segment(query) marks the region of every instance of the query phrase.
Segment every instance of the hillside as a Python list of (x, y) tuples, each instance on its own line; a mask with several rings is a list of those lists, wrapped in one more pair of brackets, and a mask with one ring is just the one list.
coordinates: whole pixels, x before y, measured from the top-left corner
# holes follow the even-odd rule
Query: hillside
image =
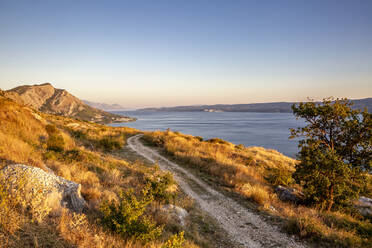
[(135, 120), (135, 119), (128, 117), (110, 113), (104, 111), (90, 106), (86, 104), (82, 101), (65, 90), (63, 89), (55, 89), (49, 82), (44, 84), (36, 85), (27, 85), (21, 86), (5, 91), (5, 95), (19, 103), (24, 104), (42, 112), (77, 118), (77, 119), (99, 123), (126, 122)]
[[(216, 229), (212, 224), (203, 222), (207, 217), (199, 211), (193, 202), (179, 190), (173, 179), (168, 173), (161, 171), (155, 166), (127, 159), (128, 155), (122, 149), (128, 137), (138, 133), (138, 130), (124, 127), (111, 127), (89, 122), (80, 121), (72, 118), (43, 113), (5, 97), (6, 93), (0, 90), (0, 242), (0, 247), (51, 247), (70, 248), (117, 247), (140, 248), (151, 247), (156, 248), (177, 246), (164, 246), (173, 243), (176, 238), (185, 247), (191, 248), (206, 247), (214, 247), (223, 237), (216, 232), (211, 235), (206, 227)], [(12, 168), (24, 168), (39, 173), (33, 176), (50, 179), (59, 175), (58, 180), (68, 180), (81, 186), (81, 195), (87, 204), (83, 212), (73, 212), (66, 208), (58, 209), (51, 209), (47, 202), (40, 200), (47, 196), (43, 188), (51, 184), (39, 180), (35, 186), (28, 173), (26, 182), (20, 177), (18, 181), (7, 181), (6, 172), (16, 164), (22, 164)], [(188, 211), (187, 224), (181, 223), (169, 207), (167, 197), (171, 197), (174, 208)], [(128, 215), (131, 219), (130, 232), (112, 226), (113, 221), (119, 221), (124, 227), (123, 221)], [(113, 211), (125, 205), (130, 207), (124, 214), (107, 212), (107, 207)], [(149, 193), (145, 194), (145, 190), (150, 184), (159, 194)], [(22, 196), (22, 192), (29, 191), (31, 195)], [(12, 187), (23, 187), (15, 192)], [(185, 237), (181, 236), (181, 231), (185, 233)], [(39, 187), (36, 192), (34, 186)]]
[[(176, 112), (251, 112), (274, 113), (292, 113), (291, 106), (296, 102), (272, 102), (270, 103), (263, 103), (241, 104), (235, 104), (229, 105), (223, 104), (209, 105), (187, 106), (166, 107), (158, 108), (150, 108), (140, 109), (143, 111), (153, 111)], [(372, 109), (372, 98), (367, 98), (363, 99), (352, 100), (355, 109), (362, 109), (367, 108), (370, 112)]]
[[(0, 180), (8, 165), (21, 164), (30, 168), (35, 167), (81, 185), (81, 195), (87, 203), (86, 210), (81, 213), (72, 213), (65, 209), (60, 212), (53, 212), (36, 198), (24, 209), (25, 201), (4, 183), (0, 184), (0, 247), (116, 247), (141, 248), (187, 247), (192, 248), (203, 247), (242, 247), (230, 242), (229, 237), (235, 235), (247, 241), (254, 233), (255, 243), (269, 244), (261, 247), (273, 247), (272, 242), (279, 242), (277, 247), (297, 247), (283, 245), (276, 227), (282, 227), (290, 234), (301, 238), (300, 243), (304, 240), (315, 243), (317, 247), (366, 247), (370, 243), (372, 226), (368, 219), (364, 219), (360, 216), (334, 212), (321, 212), (316, 209), (295, 203), (283, 201), (276, 191), (276, 186), (280, 184), (300, 189), (299, 185), (293, 183), (291, 177), (296, 161), (275, 151), (262, 148), (238, 146), (216, 138), (208, 140), (175, 132), (147, 132), (141, 139), (144, 144), (131, 143), (152, 155), (160, 152), (179, 164), (188, 176), (194, 175), (199, 183), (190, 182), (193, 190), (197, 190), (194, 197), (187, 196), (188, 191), (182, 191), (184, 184), (179, 182), (180, 174), (174, 176), (158, 168), (164, 168), (164, 159), (144, 160), (130, 150), (131, 141), (139, 141), (141, 131), (125, 127), (112, 127), (61, 116), (43, 113), (8, 98), (9, 92), (0, 91)], [(214, 212), (218, 218), (209, 217), (215, 206), (230, 211), (224, 212), (227, 226), (236, 224), (234, 218), (243, 225), (244, 229), (237, 226), (228, 229), (237, 231), (230, 235), (214, 220), (221, 217), (219, 210)], [(188, 215), (182, 219), (169, 210), (170, 206)], [(236, 200), (242, 207), (230, 209), (229, 204)], [(256, 220), (261, 214), (265, 220), (251, 223), (253, 212)], [(225, 194), (202, 195), (217, 190)], [(200, 201), (206, 203), (202, 209), (196, 200), (199, 195)], [(217, 196), (222, 199), (223, 204), (214, 203)], [(269, 233), (263, 224), (274, 228)], [(207, 187), (203, 188), (201, 180), (207, 182)], [(179, 246), (168, 245), (183, 241)], [(242, 218), (240, 214), (243, 210), (246, 216)], [(248, 234), (243, 231), (248, 229), (252, 232)], [(134, 221), (126, 222), (134, 216)], [(271, 233), (278, 235), (271, 237)]]

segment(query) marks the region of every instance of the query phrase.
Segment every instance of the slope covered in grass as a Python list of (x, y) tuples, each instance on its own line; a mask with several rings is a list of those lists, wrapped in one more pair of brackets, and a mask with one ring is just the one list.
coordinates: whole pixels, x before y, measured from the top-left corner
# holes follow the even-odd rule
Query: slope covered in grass
[[(178, 243), (185, 247), (210, 247), (216, 239), (216, 235), (206, 236), (207, 231), (198, 231), (203, 228), (202, 214), (195, 208), (193, 201), (180, 192), (171, 176), (154, 166), (149, 166), (139, 162), (129, 162), (124, 159), (126, 155), (122, 153), (122, 147), (126, 144), (126, 139), (139, 131), (131, 128), (115, 128), (55, 115), (41, 113), (7, 98), (0, 91), (0, 169), (10, 164), (21, 163), (30, 166), (36, 166), (48, 172), (52, 172), (64, 178), (82, 185), (81, 193), (87, 203), (87, 209), (81, 214), (71, 212), (66, 209), (58, 212), (50, 212), (37, 206), (45, 214), (39, 219), (34, 215), (33, 206), (23, 207), (18, 196), (9, 193), (6, 185), (0, 185), (0, 243), (2, 247), (173, 247), (169, 245)], [(190, 218), (200, 218), (197, 222), (187, 221), (187, 225), (183, 226), (175, 220), (158, 210), (167, 203), (178, 205), (193, 213)], [(127, 205), (125, 214), (119, 209)], [(136, 208), (141, 201), (143, 203), (142, 208)], [(118, 223), (114, 227), (109, 223)]]
[[(284, 229), (291, 234), (296, 234), (301, 238), (315, 242), (317, 246), (332, 247), (370, 247), (372, 240), (372, 225), (369, 219), (363, 217), (356, 211), (350, 213), (332, 212), (322, 212), (317, 209), (306, 206), (281, 201), (275, 191), (275, 186), (280, 185), (289, 186), (301, 190), (300, 186), (295, 184), (291, 176), (295, 169), (296, 160), (285, 156), (276, 151), (257, 147), (245, 147), (241, 145), (235, 145), (226, 141), (216, 138), (205, 141), (201, 138), (170, 131), (163, 132), (147, 132), (143, 138), (145, 143), (159, 147), (164, 153), (180, 164), (190, 169), (218, 188), (226, 192), (232, 193), (240, 198), (241, 203), (254, 202), (259, 210), (280, 221)], [(363, 194), (370, 195), (370, 185)]]

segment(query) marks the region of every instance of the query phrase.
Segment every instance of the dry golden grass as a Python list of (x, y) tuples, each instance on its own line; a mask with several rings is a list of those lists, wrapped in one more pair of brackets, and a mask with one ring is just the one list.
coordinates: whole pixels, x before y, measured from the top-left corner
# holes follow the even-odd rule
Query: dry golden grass
[[(0, 189), (0, 247), (130, 247), (134, 248), (151, 247), (161, 247), (166, 240), (174, 233), (166, 231), (159, 240), (145, 244), (132, 239), (127, 239), (105, 229), (99, 221), (100, 216), (98, 208), (102, 200), (117, 201), (119, 192), (131, 188), (137, 193), (143, 189), (146, 177), (153, 174), (154, 169), (139, 163), (132, 164), (105, 151), (103, 139), (109, 138), (109, 142), (113, 141), (123, 145), (129, 136), (139, 132), (134, 129), (124, 127), (118, 128), (110, 127), (37, 112), (27, 107), (18, 104), (0, 95), (0, 169), (4, 166), (15, 162), (33, 166), (37, 166), (47, 170), (46, 166), (51, 169), (58, 175), (82, 185), (82, 194), (88, 203), (89, 209), (85, 214), (73, 214), (67, 211), (57, 212), (40, 203), (35, 195), (33, 204), (22, 207), (22, 199), (15, 199), (16, 195), (5, 189)], [(47, 150), (48, 133), (46, 129), (47, 124), (55, 126), (58, 134), (62, 136), (64, 142), (63, 151)], [(187, 241), (184, 247), (199, 247), (191, 241)], [(174, 226), (173, 222), (164, 224)]]
[[(270, 184), (278, 180), (269, 181), (269, 175), (274, 171), (278, 171), (285, 177), (294, 172), (297, 161), (283, 155), (279, 152), (258, 147), (252, 147), (236, 146), (228, 142), (218, 139), (203, 141), (199, 138), (170, 131), (163, 132), (158, 131), (145, 133), (144, 140), (149, 143), (161, 147), (170, 156), (184, 165), (197, 170), (207, 175), (209, 180), (213, 180), (218, 185), (231, 188), (234, 192), (256, 203), (259, 209), (284, 220), (286, 230), (303, 238), (315, 241), (320, 245), (328, 247), (368, 247), (372, 242), (372, 225), (369, 220), (364, 219), (357, 215), (353, 216), (347, 214), (323, 212), (308, 207), (282, 202), (273, 191), (275, 185)], [(297, 184), (291, 187), (299, 187)]]
[(33, 111), (26, 107), (21, 106), (6, 98), (0, 97), (0, 157), (4, 160), (8, 160), (20, 163), (27, 163), (43, 168), (43, 162), (39, 153), (36, 147), (40, 146), (39, 138), (47, 135), (44, 129), (44, 124), (33, 116)]

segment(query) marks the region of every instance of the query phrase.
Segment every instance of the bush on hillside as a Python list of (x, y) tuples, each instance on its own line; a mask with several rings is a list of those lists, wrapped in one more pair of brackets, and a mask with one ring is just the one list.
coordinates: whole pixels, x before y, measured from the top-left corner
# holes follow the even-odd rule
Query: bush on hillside
[(47, 141), (47, 149), (51, 151), (60, 152), (64, 151), (64, 149), (65, 143), (63, 138), (59, 131), (54, 125), (48, 124), (45, 128), (49, 136), (48, 140)]
[(49, 135), (58, 133), (58, 129), (54, 126), (56, 125), (49, 124), (47, 125), (46, 125), (45, 129)]
[(268, 170), (268, 174), (267, 181), (276, 186), (279, 185), (287, 186), (293, 183), (294, 181), (292, 177), (292, 173), (290, 171), (278, 168), (271, 168), (269, 169)]
[(106, 151), (110, 151), (117, 150), (122, 148), (123, 144), (119, 139), (112, 136), (106, 136), (108, 137), (104, 137), (98, 141), (99, 147)]
[(184, 232), (181, 232), (177, 234), (171, 236), (161, 248), (182, 248), (185, 246), (183, 246), (186, 240), (185, 240), (184, 236)]
[(102, 214), (102, 223), (111, 230), (121, 235), (126, 238), (133, 237), (144, 242), (148, 242), (157, 239), (162, 234), (163, 226), (157, 226), (155, 222), (149, 217), (144, 214), (147, 205), (154, 199), (146, 193), (140, 201), (134, 194), (132, 190), (121, 194), (119, 203), (112, 201), (110, 202), (106, 201), (99, 207)]
[(64, 160), (70, 162), (78, 162), (83, 160), (84, 158), (84, 156), (82, 152), (78, 149), (73, 149), (64, 152)]
[(59, 134), (51, 134), (48, 139), (47, 142), (47, 149), (52, 151), (59, 152), (63, 152), (64, 150), (65, 143), (63, 137)]
[(169, 190), (171, 186), (175, 185), (175, 182), (172, 174), (171, 173), (167, 173), (161, 176), (150, 177), (146, 179), (148, 190), (146, 194), (153, 196), (156, 201), (161, 202), (169, 203), (171, 199), (175, 199), (176, 195), (176, 193)]
[(230, 143), (226, 141), (219, 138), (212, 138), (206, 141), (207, 142), (214, 144), (228, 144)]

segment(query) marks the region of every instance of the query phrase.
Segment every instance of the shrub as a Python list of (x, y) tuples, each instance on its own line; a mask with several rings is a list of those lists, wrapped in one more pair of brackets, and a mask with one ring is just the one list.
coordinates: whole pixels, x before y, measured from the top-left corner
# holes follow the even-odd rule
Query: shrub
[(146, 194), (153, 196), (155, 200), (159, 201), (160, 202), (164, 202), (169, 203), (170, 200), (175, 198), (176, 197), (176, 193), (170, 191), (169, 189), (173, 184), (174, 186), (175, 182), (172, 174), (168, 172), (168, 173), (165, 174), (161, 176), (157, 176), (150, 178), (146, 179), (148, 190)]
[(80, 139), (85, 139), (86, 137), (86, 135), (83, 131), (79, 130), (70, 130), (71, 135), (75, 138)]
[(45, 128), (49, 136), (48, 140), (47, 141), (47, 149), (53, 151), (58, 152), (62, 152), (64, 149), (65, 143), (63, 137), (59, 132), (59, 131), (54, 125), (48, 124)]
[(219, 138), (213, 138), (206, 141), (207, 142), (215, 144), (228, 144), (230, 143), (226, 141)]
[(245, 148), (246, 147), (242, 144), (238, 144), (240, 145), (236, 145), (235, 148), (235, 149), (240, 150), (244, 150)]
[(102, 223), (114, 232), (118, 233), (124, 237), (133, 237), (142, 241), (146, 242), (157, 239), (162, 234), (163, 226), (156, 226), (155, 222), (147, 216), (144, 215), (146, 207), (153, 199), (146, 194), (144, 196), (141, 200), (138, 200), (131, 190), (119, 195), (120, 200), (118, 204), (113, 201), (110, 202), (106, 201), (100, 206), (100, 210), (103, 216), (102, 219)]
[(114, 138), (115, 137), (109, 136), (107, 137), (105, 137), (99, 140), (99, 147), (100, 147), (106, 151), (110, 151), (115, 150), (122, 148), (122, 144), (119, 140)]
[(58, 129), (53, 125), (51, 124), (47, 124), (49, 125), (46, 125), (45, 129), (49, 135), (53, 134), (58, 133)]
[(71, 162), (76, 161), (82, 161), (84, 158), (83, 154), (80, 150), (76, 149), (72, 149), (72, 150), (65, 151), (64, 154), (64, 160), (67, 161)]
[(185, 242), (184, 233), (185, 232), (181, 232), (177, 234), (171, 236), (161, 248), (182, 248)]
[(293, 183), (292, 173), (290, 171), (278, 168), (270, 168), (269, 170), (268, 168), (269, 175), (268, 173), (267, 181), (274, 185), (280, 185), (287, 186)]
[(58, 152), (62, 152), (64, 149), (65, 143), (63, 138), (60, 134), (56, 134), (54, 133), (50, 135), (47, 142), (47, 149), (53, 151)]

